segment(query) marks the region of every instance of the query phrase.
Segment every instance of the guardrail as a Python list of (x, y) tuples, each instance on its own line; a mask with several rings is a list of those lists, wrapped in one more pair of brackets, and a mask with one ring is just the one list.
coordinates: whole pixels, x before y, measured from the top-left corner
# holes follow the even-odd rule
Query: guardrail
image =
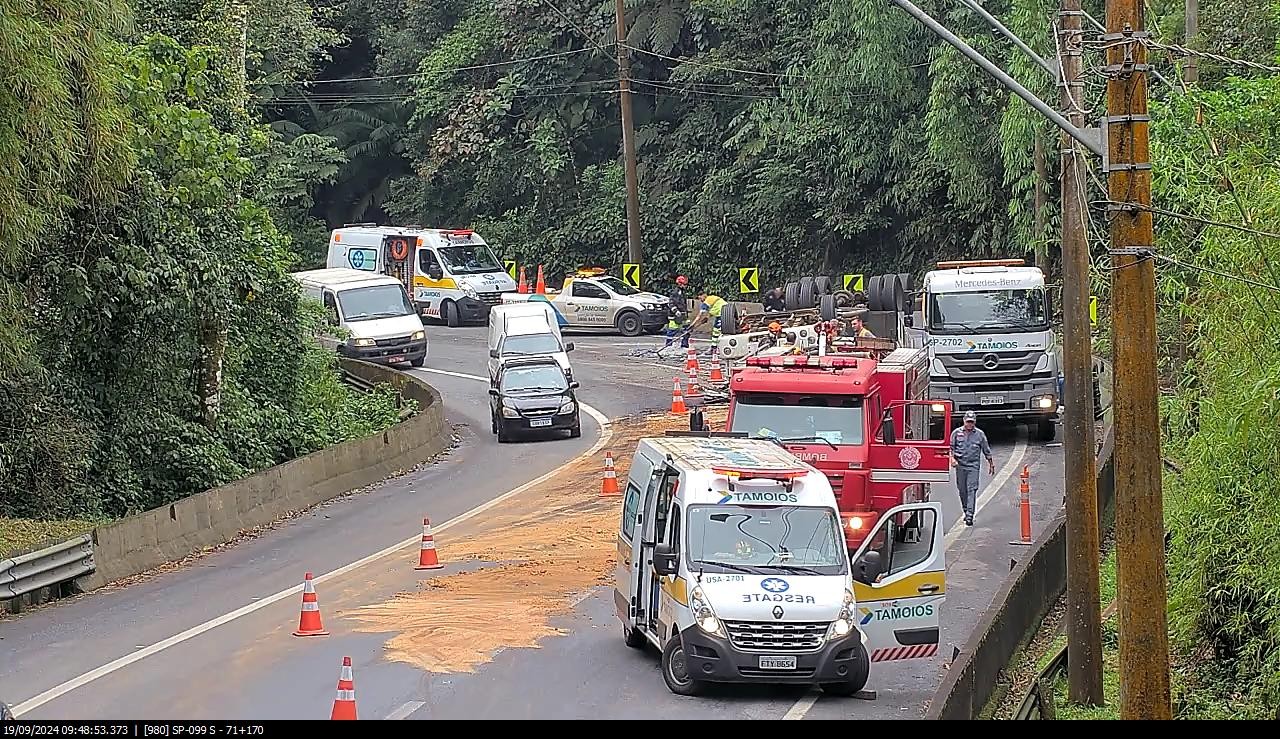
[(89, 574), (95, 570), (94, 553), (91, 534), (86, 533), (65, 541), (31, 552), (0, 561), (0, 599), (9, 600)]
[[(1056, 712), (1053, 695), (1054, 684), (1058, 678), (1068, 667), (1068, 644), (1063, 644), (1053, 655), (1045, 666), (1027, 688), (1011, 720), (1054, 720)], [(1103, 610), (1102, 619), (1105, 623), (1114, 613), (1118, 604), (1114, 600)], [(1057, 633), (1065, 633), (1065, 625)]]

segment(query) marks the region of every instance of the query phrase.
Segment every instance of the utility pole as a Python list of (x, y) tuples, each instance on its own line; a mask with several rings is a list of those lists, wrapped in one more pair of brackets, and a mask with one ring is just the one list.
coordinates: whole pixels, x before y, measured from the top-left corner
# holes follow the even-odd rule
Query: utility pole
[[(1193, 48), (1194, 39), (1198, 34), (1198, 6), (1199, 0), (1185, 0), (1185, 21), (1184, 44), (1189, 48)], [(1198, 59), (1193, 55), (1188, 55), (1184, 72), (1184, 83), (1193, 84), (1198, 82)]]
[(626, 31), (624, 0), (616, 0), (616, 28), (618, 64), (620, 69), (620, 102), (623, 140), (625, 181), (627, 193), (627, 220), (629, 261), (639, 265), (642, 261), (642, 251), (639, 212), (638, 182), (634, 127), (630, 81), (630, 59), (629, 50), (625, 47)]
[(1151, 207), (1151, 174), (1146, 74), (1147, 56), (1144, 10), (1141, 0), (1108, 0), (1106, 4), (1106, 60), (1109, 163), (1107, 167), (1113, 276), (1114, 377), (1117, 588), (1119, 627), (1121, 720), (1168, 720), (1172, 718), (1168, 655), (1167, 596), (1156, 359), (1154, 241)]
[[(1075, 142), (1064, 133), (1060, 134), (1064, 341), (1064, 402), (1067, 412), (1064, 422), (1064, 441), (1067, 500), (1067, 596), (1069, 701), (1095, 707), (1103, 703), (1099, 559), (1100, 552), (1095, 459), (1091, 332), (1089, 316), (1090, 258), (1088, 232), (1086, 163)], [(1082, 61), (1081, 0), (1062, 0), (1059, 21), (1060, 107), (1073, 126), (1085, 127), (1084, 86), (1081, 77)]]

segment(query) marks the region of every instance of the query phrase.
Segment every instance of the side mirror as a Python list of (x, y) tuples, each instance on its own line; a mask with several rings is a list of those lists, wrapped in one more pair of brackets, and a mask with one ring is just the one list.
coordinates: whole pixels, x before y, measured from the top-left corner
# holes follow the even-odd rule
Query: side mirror
[(489, 395), (496, 397), (500, 396), (500, 393), (498, 389), (494, 388), (490, 388), (488, 392), (489, 392)]
[(580, 383), (576, 381), (571, 381), (568, 386), (571, 389), (577, 389), (580, 387)]
[(882, 442), (886, 445), (892, 445), (896, 443), (896, 436), (894, 427), (894, 423), (891, 411), (886, 410), (882, 423)]
[(869, 585), (873, 585), (876, 577), (880, 574), (882, 565), (881, 560), (881, 556), (878, 551), (872, 550), (865, 553), (862, 557), (858, 559), (854, 565), (854, 578), (860, 582)]
[(675, 575), (677, 571), (678, 559), (678, 554), (674, 552), (669, 544), (657, 544), (654, 549), (653, 560), (654, 572), (660, 576)]
[(906, 314), (903, 319), (903, 325), (908, 328), (912, 328), (914, 324), (914, 319), (912, 314)]
[(495, 359), (501, 358), (499, 352), (497, 349), (490, 349), (489, 353), (489, 357)]
[(564, 349), (565, 353), (569, 352), (574, 351), (574, 342), (567, 342)]

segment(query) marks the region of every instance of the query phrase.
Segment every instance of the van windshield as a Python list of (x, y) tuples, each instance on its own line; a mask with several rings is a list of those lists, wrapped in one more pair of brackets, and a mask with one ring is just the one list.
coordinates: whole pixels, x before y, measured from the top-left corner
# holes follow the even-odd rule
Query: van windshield
[(488, 247), (484, 245), (456, 246), (439, 247), (437, 251), (452, 274), (475, 274), (505, 271)]
[(818, 507), (715, 505), (693, 505), (687, 509), (687, 566), (689, 570), (720, 573), (837, 575), (845, 573), (848, 555), (835, 510)]
[(502, 355), (530, 355), (551, 354), (563, 351), (555, 334), (545, 333), (508, 336), (504, 341), (502, 347)]
[(344, 319), (349, 322), (394, 317), (412, 314), (415, 312), (402, 287), (398, 285), (378, 285), (374, 286), (341, 290), (337, 295)]
[(742, 393), (735, 395), (731, 431), (744, 432), (754, 438), (776, 438), (783, 441), (796, 441), (820, 444), (824, 441), (837, 445), (860, 445), (864, 443), (863, 398), (859, 396), (789, 395), (765, 393)]

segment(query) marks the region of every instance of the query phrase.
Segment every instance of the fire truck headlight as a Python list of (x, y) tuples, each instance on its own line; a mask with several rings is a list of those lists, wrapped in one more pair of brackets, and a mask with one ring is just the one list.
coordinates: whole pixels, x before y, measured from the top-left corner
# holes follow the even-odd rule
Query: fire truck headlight
[(946, 409), (945, 404), (938, 403), (931, 404), (931, 409), (932, 413), (936, 414), (940, 414), (944, 413)]
[(848, 519), (848, 526), (851, 530), (855, 531), (862, 530), (864, 523), (862, 519), (856, 516)]

